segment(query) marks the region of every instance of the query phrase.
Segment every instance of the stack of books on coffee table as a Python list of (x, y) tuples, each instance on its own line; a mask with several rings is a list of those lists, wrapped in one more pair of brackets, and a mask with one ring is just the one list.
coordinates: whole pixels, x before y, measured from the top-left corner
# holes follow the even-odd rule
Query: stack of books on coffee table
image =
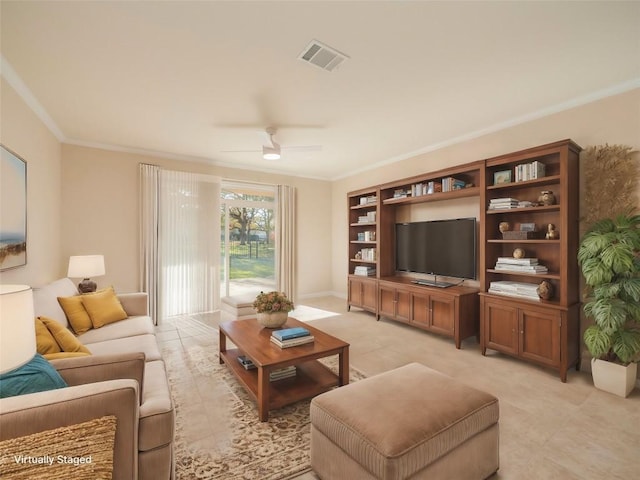
[(273, 382), (274, 381), (280, 380), (296, 376), (297, 371), (296, 366), (290, 366), (278, 369), (271, 372), (269, 380)]
[(314, 337), (310, 333), (310, 331), (303, 327), (296, 327), (294, 328), (290, 328), (274, 331), (270, 337), (271, 342), (282, 348), (288, 348), (314, 342)]

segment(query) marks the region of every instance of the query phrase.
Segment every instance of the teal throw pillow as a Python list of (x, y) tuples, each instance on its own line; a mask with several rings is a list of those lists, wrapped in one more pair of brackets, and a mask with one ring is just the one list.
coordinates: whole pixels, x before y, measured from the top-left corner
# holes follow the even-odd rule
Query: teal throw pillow
[(31, 393), (56, 389), (67, 387), (66, 383), (54, 367), (40, 354), (36, 354), (27, 364), (0, 375), (0, 398), (4, 398)]

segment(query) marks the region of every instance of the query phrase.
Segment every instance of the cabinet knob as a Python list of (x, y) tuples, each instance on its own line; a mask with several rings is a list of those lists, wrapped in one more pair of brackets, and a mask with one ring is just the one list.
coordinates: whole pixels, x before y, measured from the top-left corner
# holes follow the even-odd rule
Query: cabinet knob
[(520, 331), (520, 334), (524, 334), (524, 331)]

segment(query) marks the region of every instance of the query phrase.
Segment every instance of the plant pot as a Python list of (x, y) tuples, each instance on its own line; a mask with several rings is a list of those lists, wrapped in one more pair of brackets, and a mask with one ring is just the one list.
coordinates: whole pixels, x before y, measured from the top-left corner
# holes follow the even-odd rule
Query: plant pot
[(609, 392), (624, 398), (628, 396), (634, 388), (637, 374), (637, 363), (631, 363), (626, 366), (603, 360), (596, 359), (592, 359), (591, 364), (593, 381), (595, 387), (601, 390)]
[(267, 312), (257, 313), (257, 319), (260, 324), (265, 327), (270, 328), (276, 328), (280, 327), (286, 323), (288, 316), (288, 312), (281, 312)]

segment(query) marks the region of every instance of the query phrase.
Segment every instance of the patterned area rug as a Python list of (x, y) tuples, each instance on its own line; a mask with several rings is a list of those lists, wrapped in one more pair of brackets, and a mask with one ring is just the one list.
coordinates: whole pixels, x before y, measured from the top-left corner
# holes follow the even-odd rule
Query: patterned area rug
[[(309, 445), (310, 441), (309, 399), (271, 412), (268, 422), (259, 422), (257, 412), (257, 407), (225, 365), (220, 365), (218, 359), (218, 345), (196, 345), (186, 348), (186, 352), (181, 355), (179, 369), (171, 363), (177, 361), (171, 354), (167, 359), (167, 368), (176, 410), (176, 472), (178, 480), (196, 479), (237, 480), (268, 480), (285, 479), (310, 471)], [(197, 408), (210, 408), (211, 414), (219, 419), (214, 435), (219, 434), (219, 438), (209, 438), (207, 443), (198, 442), (185, 426), (190, 422), (193, 427), (195, 410), (189, 395), (179, 393), (184, 385), (174, 372), (188, 368), (195, 378), (200, 378), (214, 386), (216, 393), (206, 405)], [(337, 356), (325, 358), (324, 363), (337, 373)], [(352, 368), (350, 372), (350, 382), (365, 378), (362, 373)]]

